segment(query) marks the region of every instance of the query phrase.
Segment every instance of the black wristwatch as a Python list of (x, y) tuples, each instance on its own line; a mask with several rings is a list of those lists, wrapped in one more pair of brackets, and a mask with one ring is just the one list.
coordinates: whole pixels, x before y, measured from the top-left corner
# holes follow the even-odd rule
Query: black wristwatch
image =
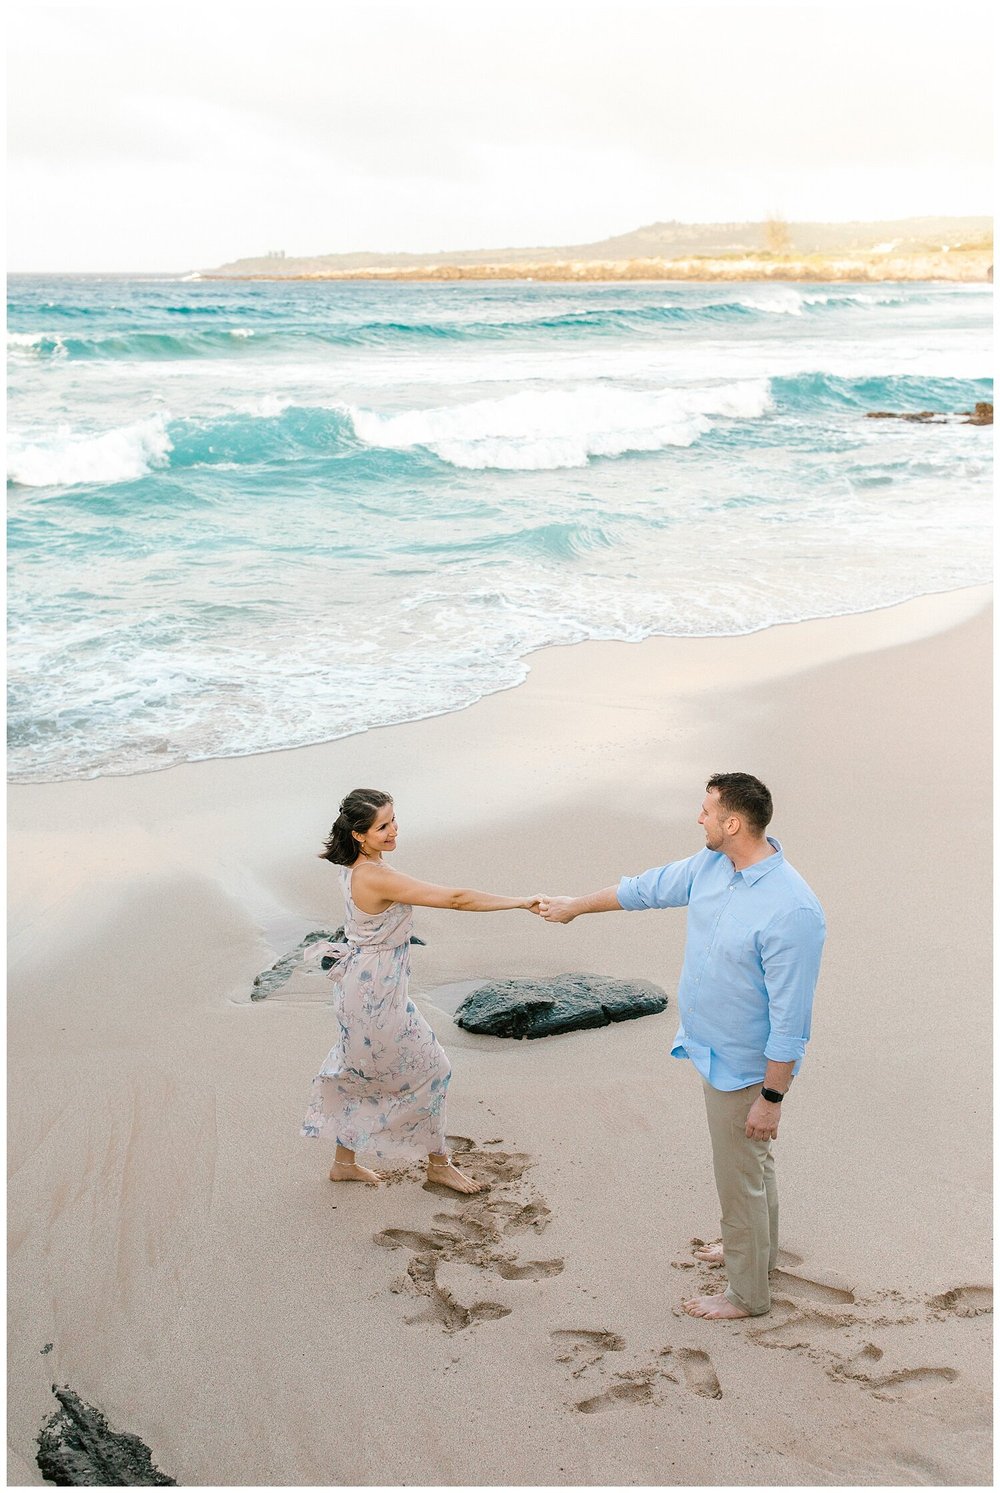
[(770, 1089), (762, 1086), (761, 1097), (770, 1103), (779, 1104), (782, 1102), (784, 1095), (781, 1091)]

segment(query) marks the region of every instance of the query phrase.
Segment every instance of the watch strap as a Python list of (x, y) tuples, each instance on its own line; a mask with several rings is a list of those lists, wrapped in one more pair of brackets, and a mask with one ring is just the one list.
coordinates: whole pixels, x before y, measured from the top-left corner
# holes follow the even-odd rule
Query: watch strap
[(781, 1091), (774, 1090), (766, 1087), (762, 1087), (761, 1092), (761, 1096), (768, 1102), (778, 1104), (782, 1102), (784, 1095)]

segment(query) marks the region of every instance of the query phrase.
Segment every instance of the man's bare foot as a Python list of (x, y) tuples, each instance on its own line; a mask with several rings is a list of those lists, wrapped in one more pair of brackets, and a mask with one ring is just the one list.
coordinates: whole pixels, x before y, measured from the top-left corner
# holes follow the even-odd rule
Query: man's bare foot
[(334, 1160), (329, 1173), (329, 1179), (334, 1182), (345, 1181), (357, 1181), (376, 1186), (380, 1184), (382, 1179), (377, 1173), (355, 1162), (342, 1162)]
[(683, 1310), (689, 1315), (709, 1319), (718, 1319), (733, 1320), (748, 1317), (750, 1314), (742, 1308), (735, 1305), (723, 1294), (696, 1297), (682, 1303)]
[(484, 1185), (466, 1176), (453, 1165), (447, 1155), (429, 1157), (427, 1164), (427, 1181), (444, 1186), (463, 1194), (475, 1194), (482, 1190)]
[(724, 1262), (724, 1252), (721, 1243), (704, 1244), (703, 1246), (693, 1251), (694, 1257), (711, 1268), (721, 1266)]

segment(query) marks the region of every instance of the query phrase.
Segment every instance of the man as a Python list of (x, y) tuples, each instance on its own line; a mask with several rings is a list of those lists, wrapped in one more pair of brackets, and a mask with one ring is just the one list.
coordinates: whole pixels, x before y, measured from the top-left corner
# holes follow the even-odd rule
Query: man
[(780, 843), (765, 833), (773, 812), (770, 792), (755, 776), (730, 772), (710, 778), (698, 820), (705, 833), (706, 847), (695, 855), (646, 872), (586, 896), (543, 899), (539, 912), (550, 922), (567, 923), (584, 913), (688, 906), (686, 949), (678, 993), (680, 1024), (671, 1055), (690, 1059), (702, 1077), (721, 1213), (722, 1250), (702, 1249), (698, 1255), (709, 1263), (726, 1263), (727, 1287), (723, 1294), (699, 1296), (683, 1303), (688, 1314), (711, 1319), (733, 1319), (764, 1314), (771, 1308), (767, 1273), (775, 1267), (778, 1245), (778, 1205), (771, 1143), (777, 1136), (783, 1100), (799, 1067), (810, 1032), (811, 1007), (826, 930), (821, 906), (803, 878), (785, 861)]

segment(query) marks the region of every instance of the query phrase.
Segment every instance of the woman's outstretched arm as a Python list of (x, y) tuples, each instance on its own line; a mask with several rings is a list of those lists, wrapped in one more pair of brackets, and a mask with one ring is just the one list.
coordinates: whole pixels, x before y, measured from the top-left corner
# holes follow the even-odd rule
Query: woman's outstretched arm
[(369, 912), (383, 911), (395, 902), (467, 912), (489, 912), (524, 909), (536, 912), (541, 895), (526, 897), (505, 897), (472, 889), (443, 886), (425, 882), (401, 873), (384, 864), (359, 866), (363, 879), (356, 889), (355, 901), (359, 892), (370, 903), (381, 903), (379, 907), (361, 908)]

